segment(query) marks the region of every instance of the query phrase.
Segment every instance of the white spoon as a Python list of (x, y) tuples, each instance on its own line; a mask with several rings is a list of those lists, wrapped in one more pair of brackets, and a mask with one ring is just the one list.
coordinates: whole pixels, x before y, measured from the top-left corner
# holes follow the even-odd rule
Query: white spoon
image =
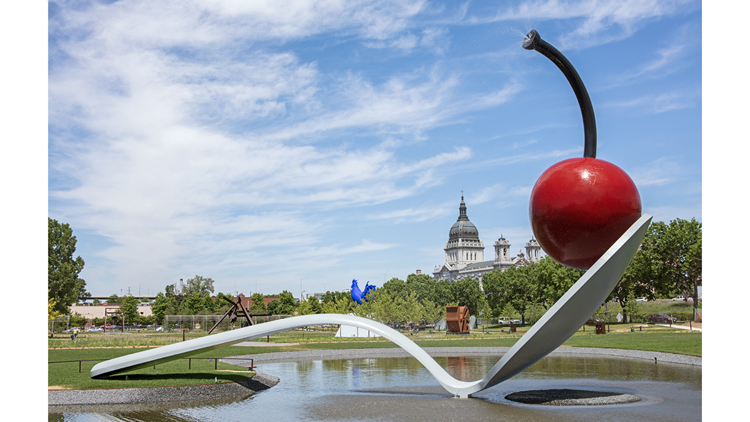
[(598, 308), (612, 290), (633, 258), (652, 219), (650, 215), (644, 214), (605, 253), (545, 314), (497, 363), (483, 379), (472, 382), (459, 381), (452, 377), (426, 352), (407, 337), (380, 323), (360, 317), (337, 314), (323, 314), (300, 316), (264, 323), (119, 357), (95, 365), (90, 372), (92, 378), (104, 378), (116, 373), (147, 367), (248, 340), (306, 326), (324, 324), (342, 324), (370, 330), (392, 341), (420, 361), (446, 390), (458, 397), (467, 398), (471, 394), (491, 387), (521, 372), (554, 350), (574, 334)]

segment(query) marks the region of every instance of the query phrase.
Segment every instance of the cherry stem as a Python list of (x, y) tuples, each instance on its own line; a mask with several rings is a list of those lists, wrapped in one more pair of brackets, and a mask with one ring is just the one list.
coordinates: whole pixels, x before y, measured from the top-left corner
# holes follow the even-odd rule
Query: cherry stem
[(584, 129), (584, 157), (589, 158), (596, 158), (597, 139), (595, 118), (592, 103), (584, 84), (576, 70), (567, 58), (559, 51), (541, 38), (537, 31), (532, 29), (526, 36), (523, 42), (523, 48), (529, 50), (535, 50), (542, 54), (553, 62), (560, 69), (567, 79), (573, 89), (578, 101), (582, 114)]

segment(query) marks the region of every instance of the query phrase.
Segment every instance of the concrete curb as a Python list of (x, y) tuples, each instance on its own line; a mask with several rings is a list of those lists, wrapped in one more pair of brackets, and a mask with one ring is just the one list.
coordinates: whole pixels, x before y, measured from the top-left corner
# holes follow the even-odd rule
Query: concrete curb
[[(379, 348), (377, 349), (345, 349), (306, 351), (284, 352), (239, 355), (232, 358), (245, 357), (252, 358), (255, 365), (264, 363), (298, 361), (347, 359), (366, 358), (412, 357), (401, 348)], [(657, 362), (702, 366), (702, 358), (691, 356), (657, 352), (619, 349), (587, 348), (579, 347), (559, 347), (547, 356), (582, 356), (623, 358), (654, 361), (655, 357)], [(431, 356), (436, 357), (475, 356), (502, 355), (508, 351), (511, 347), (427, 347), (423, 349)], [(250, 366), (250, 361), (232, 360), (225, 363), (241, 366)]]

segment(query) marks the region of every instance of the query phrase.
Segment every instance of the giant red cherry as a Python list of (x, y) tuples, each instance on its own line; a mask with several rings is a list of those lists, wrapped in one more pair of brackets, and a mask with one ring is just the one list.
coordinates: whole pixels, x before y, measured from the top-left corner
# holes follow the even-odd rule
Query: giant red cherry
[(555, 164), (544, 172), (537, 181), (532, 191), (529, 208), (532, 229), (542, 249), (556, 261), (570, 267), (587, 269), (597, 261), (606, 251), (641, 215), (641, 203), (638, 191), (633, 181), (622, 169), (607, 161), (595, 158), (571, 158)]
[(622, 169), (607, 161), (596, 158), (596, 126), (591, 100), (580, 77), (570, 62), (557, 50), (542, 39), (536, 31), (532, 30), (525, 36), (523, 48), (536, 50), (555, 63), (565, 75), (574, 90), (582, 112), (584, 127), (584, 157), (567, 159), (554, 165), (545, 171), (536, 182), (531, 194), (529, 212), (533, 232), (543, 250), (556, 261), (566, 266), (583, 269), (590, 268), (641, 215), (642, 207), (639, 193), (633, 181)]

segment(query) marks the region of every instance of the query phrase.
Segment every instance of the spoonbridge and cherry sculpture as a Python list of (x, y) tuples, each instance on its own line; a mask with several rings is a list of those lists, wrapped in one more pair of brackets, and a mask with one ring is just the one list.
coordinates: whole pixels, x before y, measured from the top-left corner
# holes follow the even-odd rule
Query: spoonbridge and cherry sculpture
[(621, 277), (637, 251), (652, 219), (648, 214), (641, 215), (640, 197), (629, 177), (615, 165), (596, 158), (596, 131), (590, 99), (576, 71), (562, 54), (540, 38), (533, 29), (524, 39), (524, 48), (537, 50), (555, 63), (567, 77), (576, 94), (583, 114), (586, 143), (583, 159), (569, 159), (554, 165), (540, 177), (532, 192), (530, 215), (534, 232), (545, 252), (559, 263), (578, 268), (587, 268), (586, 272), (491, 369), (483, 379), (471, 382), (456, 380), (425, 351), (405, 336), (385, 325), (362, 317), (337, 314), (320, 314), (300, 316), (264, 323), (119, 357), (95, 365), (90, 372), (92, 378), (105, 378), (114, 374), (147, 367), (199, 353), (305, 326), (325, 324), (341, 324), (369, 330), (393, 342), (418, 360), (448, 392), (462, 399), (500, 383), (516, 375), (546, 356), (567, 340), (584, 324), (606, 299)]
[(402, 334), (381, 323), (361, 317), (338, 314), (318, 314), (301, 316), (278, 320), (169, 345), (116, 358), (95, 365), (91, 371), (91, 378), (103, 378), (116, 373), (147, 367), (168, 361), (301, 327), (323, 324), (343, 324), (369, 330), (390, 340), (417, 359), (449, 393), (462, 398), (491, 387), (516, 375), (550, 353), (574, 334), (598, 308), (614, 287), (636, 252), (652, 217), (645, 214), (623, 234), (615, 243), (545, 314), (493, 367), (483, 379), (472, 382), (460, 381), (454, 378), (418, 345)]

